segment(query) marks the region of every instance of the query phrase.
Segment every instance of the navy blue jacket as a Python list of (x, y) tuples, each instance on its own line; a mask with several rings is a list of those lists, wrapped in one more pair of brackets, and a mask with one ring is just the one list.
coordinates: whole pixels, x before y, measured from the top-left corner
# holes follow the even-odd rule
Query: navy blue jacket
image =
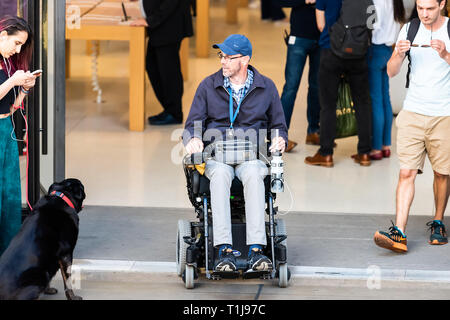
[[(209, 76), (201, 82), (197, 90), (187, 119), (185, 125), (185, 129), (183, 135), (183, 143), (186, 145), (192, 137), (196, 137), (202, 139), (206, 145), (213, 141), (204, 136), (205, 131), (209, 129), (218, 129), (222, 134), (222, 139), (226, 140), (226, 131), (230, 126), (229, 102), (230, 98), (228, 91), (224, 88), (224, 78), (221, 69), (219, 71)], [(259, 129), (267, 129), (269, 136), (272, 129), (279, 129), (279, 134), (287, 143), (288, 139), (286, 122), (279, 95), (276, 87), (272, 80), (262, 75), (253, 67), (249, 65), (249, 69), (253, 71), (254, 75), (253, 83), (242, 101), (239, 113), (235, 121), (234, 126), (235, 131), (253, 129), (259, 134)], [(201, 125), (201, 132), (194, 131), (194, 122), (200, 121)], [(234, 112), (237, 108), (236, 102), (233, 98), (234, 106)]]

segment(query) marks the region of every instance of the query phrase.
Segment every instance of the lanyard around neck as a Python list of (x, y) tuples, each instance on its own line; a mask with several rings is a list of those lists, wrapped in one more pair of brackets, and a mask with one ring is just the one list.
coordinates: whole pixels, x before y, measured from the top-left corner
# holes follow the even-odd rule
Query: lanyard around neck
[(233, 114), (233, 96), (231, 86), (228, 90), (230, 98), (229, 103), (230, 124), (230, 129), (233, 129), (233, 126), (239, 112), (242, 100), (238, 102), (238, 106), (235, 112)]

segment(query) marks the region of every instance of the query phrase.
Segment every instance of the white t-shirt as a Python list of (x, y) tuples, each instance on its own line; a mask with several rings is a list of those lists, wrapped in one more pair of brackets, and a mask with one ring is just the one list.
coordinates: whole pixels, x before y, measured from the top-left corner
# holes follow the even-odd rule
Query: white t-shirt
[[(443, 59), (442, 59), (434, 48), (412, 47), (411, 52), (412, 66), (410, 78), (410, 86), (405, 99), (403, 109), (420, 114), (430, 116), (450, 116), (450, 65)], [(430, 45), (431, 38), (444, 41), (447, 51), (450, 51), (450, 40), (448, 35), (447, 26), (449, 22), (449, 18), (445, 17), (446, 21), (440, 29), (432, 32), (427, 30), (422, 23), (414, 40), (414, 44), (425, 45)], [(400, 32), (398, 40), (406, 40), (409, 23), (404, 26)], [(409, 60), (405, 58), (405, 64)]]
[(377, 20), (374, 24), (374, 29), (372, 35), (372, 43), (379, 45), (383, 44), (388, 46), (392, 46), (395, 42), (399, 33), (401, 26), (399, 23), (394, 20), (394, 14), (393, 1), (389, 0), (373, 0), (376, 10), (377, 16)]
[(235, 84), (230, 81), (231, 86), (234, 92), (237, 92), (242, 89), (245, 85), (245, 83), (241, 84)]

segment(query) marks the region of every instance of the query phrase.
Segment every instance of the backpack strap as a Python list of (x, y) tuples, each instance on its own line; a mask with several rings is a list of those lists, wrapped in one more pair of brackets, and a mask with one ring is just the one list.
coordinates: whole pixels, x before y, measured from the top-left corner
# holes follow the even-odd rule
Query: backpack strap
[(450, 39), (450, 17), (447, 23), (447, 28), (449, 37)]
[[(420, 25), (420, 20), (417, 18), (415, 18), (410, 21), (408, 30), (407, 35), (407, 39), (405, 40), (409, 40), (412, 44), (418, 32)], [(408, 64), (408, 69), (406, 78), (406, 88), (409, 88), (410, 82), (410, 77), (412, 62), (410, 53), (410, 49), (407, 53), (406, 51), (406, 57), (407, 55), (409, 61)]]
[[(408, 30), (407, 35), (407, 40), (409, 40), (412, 44), (418, 32), (420, 26), (420, 22), (419, 18), (415, 18), (410, 21)], [(412, 62), (410, 54), (410, 49), (406, 54), (408, 58), (409, 61), (408, 66), (407, 79), (406, 84), (406, 88), (409, 88), (411, 68)], [(448, 34), (450, 39), (450, 21), (448, 21), (447, 26)]]

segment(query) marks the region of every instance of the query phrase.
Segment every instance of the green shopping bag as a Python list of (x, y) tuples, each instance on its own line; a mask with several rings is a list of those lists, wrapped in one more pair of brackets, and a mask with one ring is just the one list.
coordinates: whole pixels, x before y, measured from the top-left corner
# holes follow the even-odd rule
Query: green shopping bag
[(338, 91), (338, 98), (336, 112), (337, 123), (336, 124), (336, 139), (357, 135), (357, 125), (355, 113), (349, 84), (343, 76), (341, 80)]

